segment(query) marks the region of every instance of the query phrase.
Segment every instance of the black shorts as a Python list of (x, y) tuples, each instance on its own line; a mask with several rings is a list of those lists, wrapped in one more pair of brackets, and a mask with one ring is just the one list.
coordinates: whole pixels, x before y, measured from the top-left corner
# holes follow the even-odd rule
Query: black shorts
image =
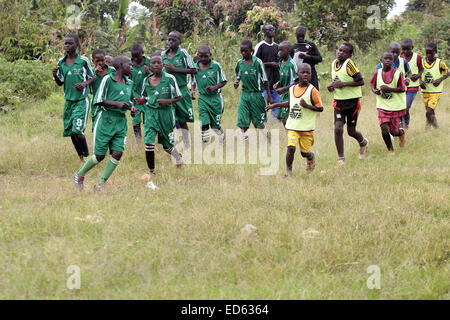
[(356, 126), (359, 113), (360, 109), (360, 98), (353, 98), (355, 99), (341, 100), (334, 100), (333, 106), (334, 110), (334, 117), (335, 121), (341, 121), (345, 124), (347, 118), (347, 126)]

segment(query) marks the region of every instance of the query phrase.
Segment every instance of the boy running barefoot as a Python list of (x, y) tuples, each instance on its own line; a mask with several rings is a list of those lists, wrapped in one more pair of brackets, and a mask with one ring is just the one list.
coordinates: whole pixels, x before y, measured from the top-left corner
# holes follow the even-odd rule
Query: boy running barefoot
[(361, 88), (364, 84), (363, 78), (354, 62), (350, 59), (354, 51), (354, 47), (351, 43), (345, 42), (338, 48), (337, 58), (332, 62), (331, 69), (333, 82), (327, 87), (329, 92), (334, 92), (334, 115), (335, 123), (334, 130), (335, 142), (338, 155), (338, 165), (345, 165), (343, 130), (347, 118), (347, 133), (357, 141), (360, 147), (359, 155), (359, 159), (364, 159), (368, 153), (369, 140), (364, 137), (356, 128), (358, 117), (360, 110), (360, 100), (362, 96), (362, 92)]
[(145, 108), (144, 139), (147, 163), (150, 173), (150, 180), (147, 184), (148, 189), (157, 189), (152, 179), (155, 174), (155, 157), (154, 152), (155, 148), (156, 136), (158, 136), (158, 143), (161, 144), (166, 152), (174, 157), (176, 161), (177, 167), (183, 165), (182, 156), (175, 147), (175, 142), (173, 129), (175, 122), (174, 110), (171, 105), (183, 99), (177, 84), (175, 77), (164, 71), (163, 58), (158, 54), (152, 54), (150, 65), (153, 73), (144, 80), (140, 99), (135, 99), (135, 102), (143, 104)]
[(197, 74), (193, 75), (193, 79), (191, 91), (192, 98), (194, 99), (197, 87), (199, 92), (198, 107), (198, 111), (201, 128), (202, 140), (205, 144), (210, 141), (209, 126), (213, 129), (219, 137), (220, 142), (223, 143), (224, 139), (224, 132), (221, 127), (221, 120), (224, 108), (224, 101), (221, 92), (221, 88), (225, 86), (227, 81), (224, 71), (219, 63), (211, 59), (210, 47), (204, 45), (199, 47), (198, 52), (199, 61), (194, 65), (197, 70)]
[(410, 116), (409, 111), (411, 107), (415, 97), (419, 89), (420, 83), (420, 79), (422, 75), (423, 69), (422, 59), (421, 55), (417, 53), (412, 51), (414, 47), (411, 39), (407, 38), (401, 41), (401, 46), (402, 50), (401, 57), (405, 59), (408, 63), (411, 71), (409, 84), (407, 86), (406, 99), (407, 107), (406, 111), (406, 115), (402, 117), (401, 123), (401, 127), (408, 129), (410, 121)]
[(426, 53), (426, 57), (423, 62), (424, 66), (424, 70), (420, 84), (422, 89), (423, 99), (426, 110), (426, 128), (433, 126), (434, 128), (438, 128), (438, 126), (435, 114), (435, 110), (439, 101), (443, 88), (443, 81), (449, 77), (448, 69), (444, 61), (436, 57), (437, 47), (435, 43), (428, 43), (425, 49)]
[(241, 80), (242, 82), (242, 91), (238, 105), (238, 113), (237, 126), (242, 130), (244, 142), (248, 140), (248, 135), (247, 131), (252, 121), (254, 127), (263, 130), (267, 138), (270, 135), (264, 125), (267, 115), (265, 110), (266, 102), (263, 95), (265, 89), (267, 93), (267, 103), (272, 104), (273, 102), (265, 69), (263, 62), (257, 57), (252, 55), (252, 43), (248, 40), (242, 40), (240, 47), (240, 51), (243, 58), (238, 61), (235, 69), (236, 75), (236, 79), (233, 87), (237, 89)]
[(98, 112), (98, 105), (94, 105), (94, 98), (101, 83), (103, 79), (106, 75), (111, 75), (116, 71), (113, 67), (106, 64), (106, 59), (104, 50), (99, 49), (93, 51), (92, 55), (93, 63), (94, 61), (95, 71), (94, 69), (95, 75), (94, 80), (91, 85), (92, 95), (91, 108), (92, 130), (94, 130), (95, 118)]
[(166, 71), (175, 77), (176, 80), (182, 95), (182, 100), (178, 101), (174, 106), (176, 119), (182, 131), (183, 140), (185, 148), (190, 148), (190, 141), (189, 128), (186, 122), (194, 122), (194, 115), (191, 94), (187, 86), (188, 82), (188, 74), (196, 74), (197, 70), (194, 66), (192, 58), (185, 49), (180, 48), (181, 40), (181, 34), (177, 31), (173, 31), (169, 33), (167, 41), (169, 48), (162, 53), (163, 60)]
[(381, 60), (383, 68), (376, 71), (372, 78), (371, 83), (372, 90), (377, 96), (377, 105), (379, 122), (383, 139), (390, 154), (395, 154), (390, 135), (399, 137), (399, 146), (404, 147), (406, 140), (406, 130), (403, 128), (399, 128), (399, 123), (402, 116), (406, 114), (406, 87), (402, 73), (398, 70), (392, 67), (394, 60), (394, 55), (389, 51), (383, 53)]
[(67, 138), (69, 135), (81, 161), (84, 162), (84, 157), (89, 156), (88, 146), (84, 135), (84, 131), (86, 127), (89, 108), (89, 86), (93, 81), (94, 74), (88, 58), (77, 53), (77, 49), (79, 45), (79, 40), (77, 35), (71, 34), (66, 37), (64, 41), (64, 48), (67, 54), (58, 61), (58, 66), (52, 70), (54, 81), (60, 86), (64, 85), (64, 97), (66, 101), (64, 106), (63, 121), (64, 125), (63, 136)]
[[(279, 54), (281, 61), (279, 62), (280, 76), (280, 81), (274, 84), (273, 88), (280, 96), (280, 101), (281, 103), (289, 101), (289, 88), (296, 82), (298, 82), (298, 78), (297, 73), (298, 72), (297, 65), (291, 57), (290, 54), (292, 50), (292, 44), (288, 41), (283, 41), (279, 46)], [(284, 108), (278, 108), (276, 116), (285, 126), (289, 113), (289, 107)]]
[[(150, 59), (146, 56), (143, 55), (143, 49), (141, 45), (135, 42), (130, 48), (131, 54), (133, 73), (132, 71), (131, 79), (133, 82), (133, 97), (139, 97), (141, 93), (142, 85), (144, 80), (151, 71), (149, 68), (150, 63)], [(143, 111), (140, 106), (137, 106), (138, 113), (132, 119), (132, 123), (134, 132), (137, 142), (140, 142), (142, 138), (141, 129), (141, 123), (145, 117), (143, 114)]]
[(127, 77), (131, 76), (132, 71), (130, 58), (123, 56), (119, 56), (113, 59), (113, 64), (116, 71), (114, 75), (105, 75), (94, 98), (94, 103), (99, 106), (99, 111), (95, 122), (93, 135), (94, 139), (94, 155), (90, 157), (81, 169), (74, 174), (74, 184), (77, 189), (82, 190), (85, 174), (105, 158), (106, 152), (110, 149), (111, 159), (107, 164), (103, 173), (100, 179), (95, 186), (94, 190), (103, 192), (105, 183), (119, 164), (125, 147), (127, 132), (127, 120), (125, 114), (128, 109), (133, 117), (137, 111), (132, 105), (133, 83)]
[(303, 63), (298, 66), (298, 72), (299, 84), (289, 87), (289, 101), (275, 104), (267, 105), (266, 110), (278, 107), (289, 107), (289, 116), (286, 122), (286, 128), (288, 131), (288, 144), (286, 156), (286, 176), (292, 176), (292, 168), (297, 142), (300, 146), (301, 156), (307, 159), (306, 171), (312, 171), (315, 167), (315, 156), (311, 149), (314, 143), (314, 134), (317, 112), (323, 112), (323, 106), (319, 91), (310, 83), (311, 75), (311, 68), (309, 64)]

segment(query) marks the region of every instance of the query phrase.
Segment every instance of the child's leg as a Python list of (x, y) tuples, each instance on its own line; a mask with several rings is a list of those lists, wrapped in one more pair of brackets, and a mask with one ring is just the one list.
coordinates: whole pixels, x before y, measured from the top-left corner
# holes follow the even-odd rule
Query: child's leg
[(85, 177), (84, 179), (85, 174), (89, 171), (100, 162), (104, 159), (105, 155), (95, 155), (95, 154), (91, 156), (81, 168), (80, 170), (75, 173), (74, 178), (74, 183), (76, 188), (80, 190), (83, 189), (83, 184)]
[(406, 102), (407, 106), (406, 113), (407, 114), (402, 117), (402, 127), (407, 128), (408, 128), (410, 121), (410, 114), (409, 112), (415, 97), (417, 93), (417, 91), (407, 91), (406, 94)]
[(289, 146), (287, 147), (286, 160), (286, 175), (291, 176), (292, 174), (292, 169), (294, 157), (296, 149), (296, 147), (294, 146)]
[(389, 123), (387, 122), (380, 125), (380, 126), (383, 139), (389, 151), (394, 151), (390, 135)]
[(190, 146), (190, 136), (188, 124), (185, 122), (179, 122), (180, 127), (182, 132), (182, 137), (185, 148), (189, 148)]
[(81, 160), (83, 157), (83, 152), (79, 142), (76, 135), (74, 134), (71, 135), (71, 140), (77, 153)]
[(139, 143), (140, 142), (142, 138), (141, 129), (141, 125), (142, 124), (138, 123), (134, 125), (133, 124), (133, 129), (136, 140)]
[(165, 151), (175, 158), (177, 167), (181, 166), (183, 163), (182, 159), (182, 155), (180, 154), (176, 148), (177, 147), (172, 147), (170, 148), (164, 148), (164, 152)]
[(301, 134), (299, 141), (301, 156), (307, 159), (307, 163), (306, 170), (309, 171), (313, 171), (315, 167), (315, 157), (314, 153), (310, 151), (314, 143), (314, 137), (313, 135), (309, 135)]
[(437, 120), (436, 118), (434, 109), (427, 107), (426, 110), (426, 115), (427, 123), (428, 125), (432, 125), (434, 128), (438, 128)]
[(155, 144), (151, 143), (149, 143), (145, 145), (145, 149), (146, 157), (147, 164), (151, 174), (155, 173), (154, 172), (155, 166), (155, 155), (154, 151), (155, 147)]
[(344, 151), (343, 129), (344, 125), (345, 122), (341, 121), (335, 121), (334, 131), (335, 143), (339, 159), (340, 160), (345, 160)]
[(87, 143), (86, 138), (84, 135), (85, 134), (73, 134), (75, 135), (75, 139), (78, 141), (80, 148), (82, 152), (82, 156), (84, 157), (88, 157), (89, 156), (89, 152)]
[(111, 156), (110, 160), (106, 165), (105, 169), (101, 177), (97, 183), (97, 186), (100, 185), (104, 184), (109, 178), (120, 163), (121, 155), (122, 157), (123, 152), (114, 150), (111, 150)]
[(209, 129), (210, 125), (208, 124), (204, 125), (203, 124), (201, 128), (202, 142), (204, 143), (208, 143), (210, 140), (210, 134)]

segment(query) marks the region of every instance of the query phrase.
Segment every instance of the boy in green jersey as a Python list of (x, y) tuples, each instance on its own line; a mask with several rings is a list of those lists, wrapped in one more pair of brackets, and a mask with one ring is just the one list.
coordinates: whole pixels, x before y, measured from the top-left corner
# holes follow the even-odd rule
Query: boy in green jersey
[(406, 128), (399, 128), (400, 118), (406, 114), (406, 85), (403, 75), (401, 71), (392, 67), (394, 60), (394, 54), (388, 50), (381, 56), (382, 69), (378, 69), (374, 74), (371, 81), (372, 90), (377, 96), (377, 107), (379, 122), (383, 139), (387, 147), (389, 154), (394, 154), (394, 150), (391, 139), (391, 135), (399, 137), (399, 146), (404, 147), (406, 140)]
[(182, 156), (175, 147), (175, 142), (173, 129), (175, 122), (175, 117), (172, 105), (182, 99), (182, 96), (176, 81), (175, 77), (164, 71), (163, 70), (163, 60), (160, 54), (152, 54), (150, 65), (153, 73), (145, 79), (142, 88), (141, 98), (135, 99), (135, 103), (142, 104), (145, 108), (144, 139), (147, 164), (150, 171), (150, 180), (146, 186), (151, 189), (157, 189), (152, 180), (155, 173), (155, 159), (154, 152), (156, 140), (156, 136), (158, 136), (158, 143), (161, 144), (166, 152), (174, 157), (178, 166), (183, 165)]
[(186, 148), (190, 148), (190, 137), (187, 122), (194, 122), (194, 115), (191, 95), (187, 86), (188, 82), (188, 74), (196, 74), (197, 70), (194, 66), (192, 58), (185, 49), (179, 47), (181, 43), (181, 34), (177, 31), (173, 31), (168, 34), (167, 44), (169, 48), (162, 53), (165, 70), (175, 77), (182, 95), (182, 100), (181, 100), (174, 104), (175, 117), (182, 131), (183, 141)]
[(105, 53), (102, 49), (93, 50), (92, 57), (95, 68), (95, 74), (94, 79), (91, 85), (92, 96), (91, 107), (92, 130), (93, 132), (95, 122), (95, 118), (98, 111), (98, 106), (94, 104), (94, 98), (97, 91), (102, 81), (103, 77), (109, 74), (113, 74), (115, 71), (114, 67), (110, 66), (106, 64), (106, 58)]
[(310, 83), (312, 73), (310, 64), (303, 63), (298, 66), (298, 74), (299, 83), (294, 85), (289, 88), (289, 100), (284, 102), (272, 104), (267, 106), (266, 111), (277, 107), (284, 108), (289, 108), (289, 112), (285, 127), (288, 131), (288, 144), (286, 156), (286, 176), (292, 176), (292, 167), (297, 144), (299, 144), (301, 156), (306, 158), (306, 170), (310, 172), (314, 170), (315, 166), (315, 154), (311, 150), (314, 143), (314, 134), (317, 112), (323, 112), (323, 106), (319, 91)]
[(93, 134), (94, 138), (94, 155), (89, 158), (81, 169), (74, 174), (74, 184), (77, 189), (82, 190), (85, 174), (105, 158), (106, 152), (110, 149), (111, 159), (107, 164), (103, 173), (100, 179), (95, 186), (94, 190), (103, 192), (105, 183), (119, 164), (125, 147), (127, 132), (127, 120), (125, 114), (128, 109), (133, 117), (137, 111), (132, 104), (133, 92), (133, 82), (128, 78), (132, 72), (130, 57), (118, 56), (113, 59), (113, 65), (116, 70), (114, 74), (104, 76), (94, 98), (94, 104), (99, 106), (99, 111), (96, 117)]
[(267, 104), (273, 103), (268, 81), (263, 62), (257, 57), (252, 55), (252, 44), (250, 40), (243, 40), (240, 45), (240, 51), (243, 58), (238, 61), (235, 69), (236, 75), (236, 79), (233, 87), (237, 89), (241, 80), (242, 82), (242, 91), (238, 105), (238, 113), (237, 126), (242, 130), (244, 142), (248, 140), (248, 135), (247, 131), (251, 121), (255, 128), (262, 129), (268, 138), (269, 133), (265, 127), (264, 123), (266, 120), (267, 115), (265, 110), (266, 104), (263, 94), (264, 88), (267, 93)]
[(78, 36), (71, 34), (66, 37), (64, 41), (64, 48), (67, 54), (58, 61), (58, 66), (52, 70), (54, 81), (60, 86), (64, 85), (64, 97), (66, 101), (64, 106), (63, 121), (64, 125), (63, 136), (68, 137), (69, 135), (81, 161), (89, 155), (86, 139), (83, 133), (86, 127), (89, 108), (89, 85), (92, 83), (94, 75), (88, 58), (77, 53), (79, 42)]
[(359, 113), (361, 108), (360, 101), (362, 94), (361, 88), (364, 84), (364, 80), (359, 70), (351, 59), (354, 49), (353, 45), (349, 42), (345, 42), (338, 48), (337, 58), (333, 61), (331, 66), (332, 82), (328, 87), (328, 91), (334, 93), (334, 120), (335, 118), (334, 132), (335, 142), (338, 155), (338, 167), (345, 164), (343, 132), (347, 118), (347, 131), (348, 135), (355, 139), (358, 143), (360, 147), (359, 154), (359, 159), (364, 159), (368, 151), (369, 142), (356, 128)]
[(224, 101), (221, 92), (221, 88), (225, 86), (227, 82), (226, 77), (221, 65), (217, 62), (211, 59), (211, 55), (210, 48), (205, 45), (198, 48), (198, 56), (199, 60), (195, 65), (197, 72), (193, 77), (192, 87), (191, 90), (192, 97), (194, 100), (196, 88), (199, 92), (198, 105), (198, 111), (201, 128), (202, 141), (206, 143), (210, 141), (209, 126), (217, 133), (221, 142), (223, 143), (224, 137), (224, 133), (221, 127), (221, 119), (224, 108)]
[[(297, 82), (298, 82), (297, 70), (297, 65), (294, 61), (290, 56), (290, 52), (292, 51), (292, 44), (288, 41), (283, 41), (279, 46), (279, 52), (280, 60), (279, 64), (280, 74), (280, 81), (274, 84), (273, 88), (280, 96), (280, 101), (281, 103), (289, 101), (289, 88)], [(279, 120), (285, 125), (289, 114), (289, 107), (284, 108), (279, 108), (276, 115)]]
[[(133, 82), (133, 96), (138, 97), (140, 96), (144, 79), (147, 75), (151, 73), (150, 67), (150, 60), (147, 56), (143, 55), (143, 49), (141, 45), (137, 43), (135, 43), (130, 47), (133, 72), (132, 71), (131, 79)], [(139, 104), (136, 108), (138, 111), (136, 115), (132, 119), (132, 123), (134, 132), (137, 142), (140, 142), (142, 138), (141, 129), (141, 123), (144, 118), (145, 122), (145, 115), (143, 114), (143, 110)]]

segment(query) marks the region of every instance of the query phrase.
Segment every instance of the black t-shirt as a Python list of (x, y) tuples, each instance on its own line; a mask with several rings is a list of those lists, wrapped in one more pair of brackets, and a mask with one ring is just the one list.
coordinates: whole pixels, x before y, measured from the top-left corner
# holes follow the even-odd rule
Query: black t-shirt
[[(271, 45), (264, 41), (261, 41), (255, 46), (254, 51), (255, 56), (262, 60), (263, 63), (268, 62), (279, 62), (278, 44), (273, 41)], [(266, 66), (265, 67), (270, 87), (271, 89), (274, 83), (279, 81), (280, 77), (278, 68), (274, 68)]]
[(311, 67), (312, 73), (310, 82), (318, 89), (319, 89), (317, 73), (315, 69), (315, 64), (322, 62), (322, 58), (316, 46), (313, 42), (307, 41), (305, 40), (304, 42), (296, 43), (292, 46), (291, 57), (294, 57), (294, 52), (298, 51), (304, 52), (312, 57), (303, 60), (304, 63), (308, 63)]

